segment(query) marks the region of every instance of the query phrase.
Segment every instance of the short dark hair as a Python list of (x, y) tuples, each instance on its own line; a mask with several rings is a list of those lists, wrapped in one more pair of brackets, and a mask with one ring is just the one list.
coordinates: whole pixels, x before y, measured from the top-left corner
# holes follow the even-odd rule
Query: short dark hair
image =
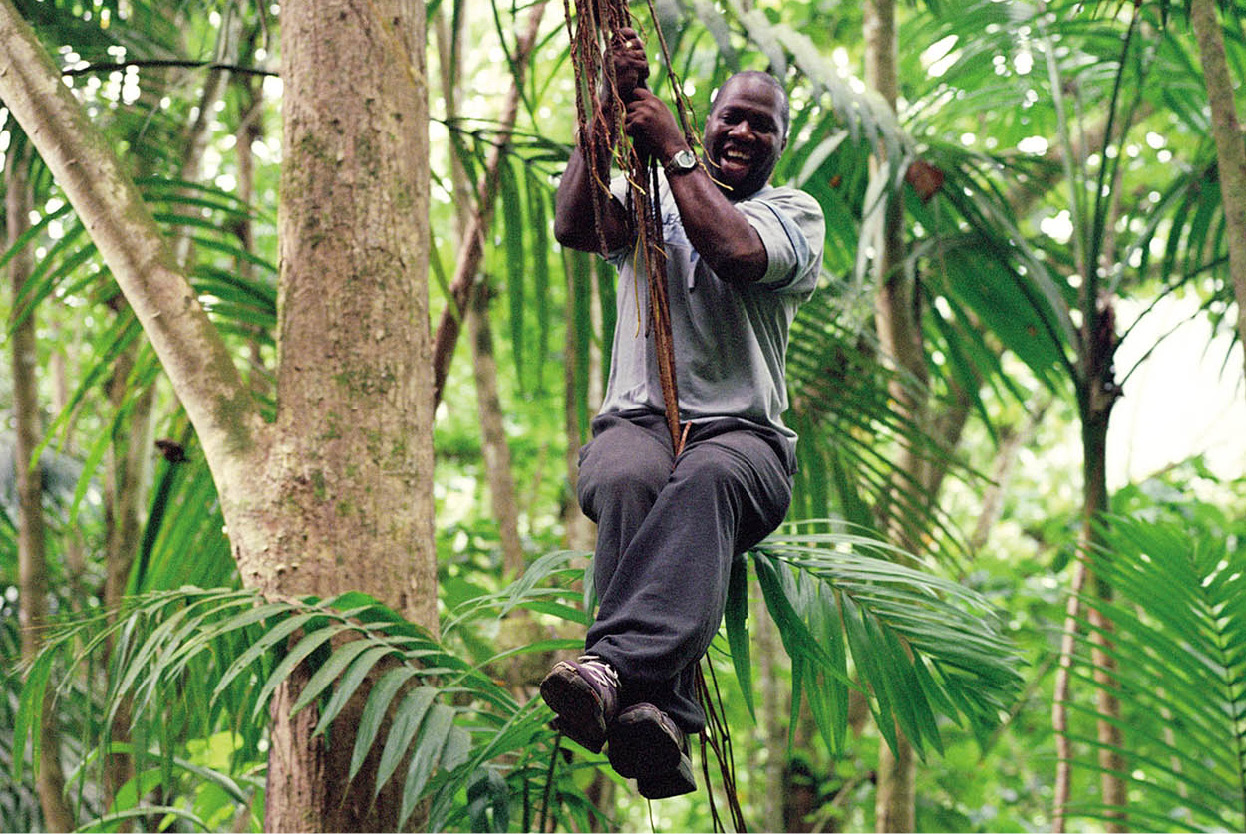
[(732, 75), (721, 85), (715, 94), (711, 103), (710, 114), (714, 112), (720, 93), (729, 85), (738, 80), (749, 79), (758, 80), (772, 87), (778, 95), (780, 103), (780, 114), (783, 123), (782, 138), (786, 141), (790, 120), (790, 110), (787, 92), (782, 82), (771, 73), (760, 70), (743, 70)]

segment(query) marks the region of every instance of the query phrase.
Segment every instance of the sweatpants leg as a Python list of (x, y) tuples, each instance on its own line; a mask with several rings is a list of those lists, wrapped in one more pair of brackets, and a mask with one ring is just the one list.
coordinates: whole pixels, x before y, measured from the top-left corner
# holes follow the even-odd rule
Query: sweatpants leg
[(577, 483), (578, 499), (582, 510), (598, 527), (593, 569), (594, 586), (599, 599), (609, 586), (622, 553), (635, 536), (654, 504), (660, 491), (669, 479), (675, 460), (668, 430), (662, 414), (630, 419), (607, 413), (593, 420), (594, 438), (581, 450)]
[[(597, 617), (586, 638), (587, 650), (611, 663), (624, 681), (623, 704), (646, 700), (665, 710), (686, 733), (700, 731), (706, 719), (694, 692), (695, 667), (721, 625), (733, 557), (755, 544), (781, 522), (790, 501), (791, 475), (763, 430), (733, 428), (725, 431), (711, 424), (693, 426), (686, 448), (672, 471), (669, 462), (660, 482), (652, 469), (660, 457), (639, 441), (634, 430), (615, 431), (617, 425), (602, 430), (587, 448), (581, 464), (581, 499), (586, 513), (599, 519), (599, 540), (595, 575), (599, 605)], [(641, 485), (624, 483), (628, 473), (606, 473), (599, 467), (602, 460), (626, 458), (630, 469), (642, 468), (646, 474)], [(662, 440), (670, 455), (664, 422), (635, 427)], [(650, 506), (641, 519), (637, 515), (647, 502)]]

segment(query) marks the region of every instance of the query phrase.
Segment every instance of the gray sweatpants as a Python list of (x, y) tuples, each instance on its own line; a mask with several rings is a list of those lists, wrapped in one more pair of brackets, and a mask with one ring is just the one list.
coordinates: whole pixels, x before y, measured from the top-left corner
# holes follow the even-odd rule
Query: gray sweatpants
[(731, 417), (691, 427), (684, 452), (675, 462), (668, 430), (662, 414), (602, 414), (593, 421), (593, 439), (580, 450), (578, 499), (585, 514), (599, 525), (593, 575), (599, 604), (596, 620), (587, 633), (585, 649), (613, 665), (623, 680), (620, 707), (647, 700), (667, 712), (686, 733), (699, 732), (707, 720), (695, 694), (695, 666), (707, 650), (723, 619), (732, 560), (777, 528), (790, 503), (794, 459), (786, 440), (776, 431)]

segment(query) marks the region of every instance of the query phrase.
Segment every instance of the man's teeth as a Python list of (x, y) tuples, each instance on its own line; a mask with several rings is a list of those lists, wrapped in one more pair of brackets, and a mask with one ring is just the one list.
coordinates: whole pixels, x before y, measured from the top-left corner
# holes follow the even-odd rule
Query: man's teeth
[(747, 153), (733, 149), (728, 149), (723, 152), (724, 159), (737, 162), (748, 162), (751, 157)]

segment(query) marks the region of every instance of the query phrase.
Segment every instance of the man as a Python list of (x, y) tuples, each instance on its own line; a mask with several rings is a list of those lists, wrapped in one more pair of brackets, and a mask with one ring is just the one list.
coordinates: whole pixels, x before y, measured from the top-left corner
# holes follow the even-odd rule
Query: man
[(789, 120), (787, 96), (777, 79), (755, 71), (735, 75), (719, 90), (706, 121), (701, 159), (693, 153), (668, 106), (642, 85), (649, 69), (637, 32), (624, 28), (616, 37), (612, 57), (628, 135), (665, 168), (659, 188), (681, 422), (689, 426), (684, 450), (676, 459), (667, 425), (648, 311), (647, 279), (626, 208), (628, 183), (617, 177), (598, 229), (591, 194), (606, 173), (593, 174), (577, 146), (557, 190), (555, 236), (566, 247), (605, 253), (619, 271), (618, 312), (611, 371), (602, 410), (593, 423), (593, 438), (581, 451), (578, 498), (585, 513), (599, 525), (593, 577), (600, 606), (579, 661), (558, 663), (541, 684), (542, 696), (557, 715), (554, 723), (572, 740), (597, 753), (606, 745), (611, 765), (651, 800), (695, 791), (686, 735), (703, 730), (706, 718), (695, 693), (696, 667), (722, 622), (732, 561), (779, 525), (790, 502), (795, 436), (779, 419), (787, 404), (783, 365), (789, 327), (799, 305), (811, 295), (820, 272), (824, 219), (816, 201), (802, 191), (767, 185), (785, 143)]

